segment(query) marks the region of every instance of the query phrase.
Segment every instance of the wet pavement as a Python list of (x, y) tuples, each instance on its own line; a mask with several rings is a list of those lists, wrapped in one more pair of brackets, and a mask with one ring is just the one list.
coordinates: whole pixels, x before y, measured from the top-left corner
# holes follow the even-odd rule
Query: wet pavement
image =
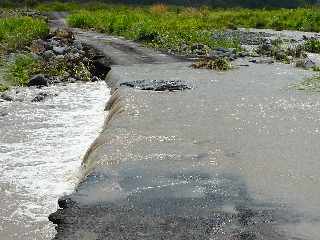
[[(320, 101), (317, 93), (297, 91), (292, 85), (315, 73), (282, 64), (252, 64), (242, 59), (237, 65), (250, 65), (222, 73), (206, 70), (191, 69), (189, 62), (180, 62), (175, 59), (161, 60), (163, 56), (149, 50), (139, 54), (151, 56), (151, 61), (141, 61), (140, 57), (128, 58), (125, 51), (119, 55), (114, 50), (108, 53), (111, 58), (117, 59), (117, 63), (108, 75), (106, 82), (112, 89), (113, 94), (107, 106), (110, 111), (105, 123), (104, 129), (88, 151), (82, 164), (82, 177), (74, 193), (60, 199), (58, 211), (50, 216), (50, 220), (58, 225), (56, 239), (218, 239), (235, 240), (268, 239), (276, 240), (285, 239), (316, 240), (320, 234), (319, 146)], [(184, 81), (190, 89), (180, 91), (154, 91), (150, 88), (144, 90), (131, 87), (130, 82), (136, 83), (142, 81), (168, 83)], [(103, 40), (112, 37), (98, 35), (94, 39), (84, 40), (108, 52), (112, 44), (106, 44)]]

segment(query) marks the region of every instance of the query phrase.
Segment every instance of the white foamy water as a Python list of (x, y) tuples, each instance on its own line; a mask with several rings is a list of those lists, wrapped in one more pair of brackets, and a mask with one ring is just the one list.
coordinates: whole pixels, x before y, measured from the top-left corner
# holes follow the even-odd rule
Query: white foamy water
[(48, 90), (55, 92), (58, 96), (50, 98), (43, 102), (38, 103), (24, 102), (0, 102), (0, 224), (0, 240), (22, 239), (26, 240), (51, 239), (55, 233), (54, 227), (47, 219), (48, 215), (56, 210), (58, 197), (72, 191), (77, 181), (77, 176), (82, 157), (101, 129), (105, 117), (104, 106), (110, 96), (104, 81), (94, 83), (78, 83), (52, 87)]

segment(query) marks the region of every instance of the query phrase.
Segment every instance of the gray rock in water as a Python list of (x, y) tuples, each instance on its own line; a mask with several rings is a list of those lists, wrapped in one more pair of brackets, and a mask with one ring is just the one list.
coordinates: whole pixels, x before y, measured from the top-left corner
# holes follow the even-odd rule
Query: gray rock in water
[(77, 79), (76, 79), (72, 77), (70, 77), (69, 79), (68, 77), (68, 82), (73, 83), (77, 82)]
[(55, 53), (61, 55), (63, 55), (66, 51), (66, 47), (58, 47), (57, 46), (53, 47), (54, 54)]
[(100, 78), (96, 76), (94, 76), (91, 80), (91, 82), (95, 82), (100, 81)]
[(126, 82), (120, 83), (120, 86), (124, 86), (138, 89), (143, 90), (160, 91), (164, 91), (168, 90), (169, 91), (173, 91), (191, 89), (191, 87), (187, 85), (187, 83), (183, 81), (179, 80), (134, 80), (136, 81)]
[(45, 92), (41, 92), (37, 94), (31, 101), (32, 102), (40, 102), (44, 100), (49, 96), (49, 94)]
[(31, 87), (29, 86), (48, 86), (48, 80), (43, 74), (39, 74), (34, 76), (33, 76), (27, 85), (27, 86)]
[(3, 117), (8, 115), (9, 113), (5, 111), (0, 111), (0, 117)]

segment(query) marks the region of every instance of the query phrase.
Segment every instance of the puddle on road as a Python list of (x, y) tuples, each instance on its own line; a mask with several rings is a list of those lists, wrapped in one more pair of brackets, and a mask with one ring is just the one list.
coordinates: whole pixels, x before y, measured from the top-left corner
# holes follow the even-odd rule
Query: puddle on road
[(77, 171), (81, 162), (81, 158), (102, 127), (105, 114), (103, 113), (104, 106), (110, 95), (104, 82), (78, 83), (61, 86), (50, 87), (50, 91), (58, 93), (57, 97), (50, 98), (41, 103), (19, 102), (0, 102), (0, 111), (5, 113), (0, 116), (0, 189), (1, 193), (0, 200), (0, 239), (23, 240), (51, 239), (55, 233), (54, 227), (47, 219), (48, 215), (57, 209), (57, 198), (65, 193), (72, 191), (77, 180)]

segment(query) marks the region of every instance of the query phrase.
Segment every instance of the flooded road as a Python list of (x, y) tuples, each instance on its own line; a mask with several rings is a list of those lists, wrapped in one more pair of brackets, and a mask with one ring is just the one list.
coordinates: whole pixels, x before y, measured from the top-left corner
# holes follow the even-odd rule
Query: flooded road
[[(88, 175), (62, 205), (61, 208), (49, 218), (60, 227), (56, 239), (132, 239), (253, 240), (317, 240), (320, 233), (319, 146), (319, 133), (320, 105), (318, 93), (298, 91), (292, 86), (315, 73), (282, 64), (263, 65), (255, 64), (223, 73), (191, 69), (189, 63), (172, 63), (168, 64), (138, 64), (130, 66), (113, 66), (106, 81), (119, 88), (114, 94), (110, 112), (114, 113), (85, 160), (84, 165)], [(146, 83), (156, 80), (184, 81), (191, 89), (183, 91), (165, 91), (161, 92), (131, 88), (134, 83), (145, 79)]]
[(94, 83), (76, 83), (63, 86), (53, 86), (45, 90), (58, 95), (47, 99), (43, 102), (33, 103), (29, 101), (19, 102), (0, 102), (0, 224), (0, 240), (7, 240), (35, 240), (52, 239), (55, 233), (54, 227), (47, 219), (48, 215), (57, 208), (57, 200), (59, 196), (72, 191), (77, 180), (77, 176), (82, 157), (88, 147), (101, 130), (105, 116), (104, 111), (104, 105), (109, 97), (109, 91), (104, 82)]

